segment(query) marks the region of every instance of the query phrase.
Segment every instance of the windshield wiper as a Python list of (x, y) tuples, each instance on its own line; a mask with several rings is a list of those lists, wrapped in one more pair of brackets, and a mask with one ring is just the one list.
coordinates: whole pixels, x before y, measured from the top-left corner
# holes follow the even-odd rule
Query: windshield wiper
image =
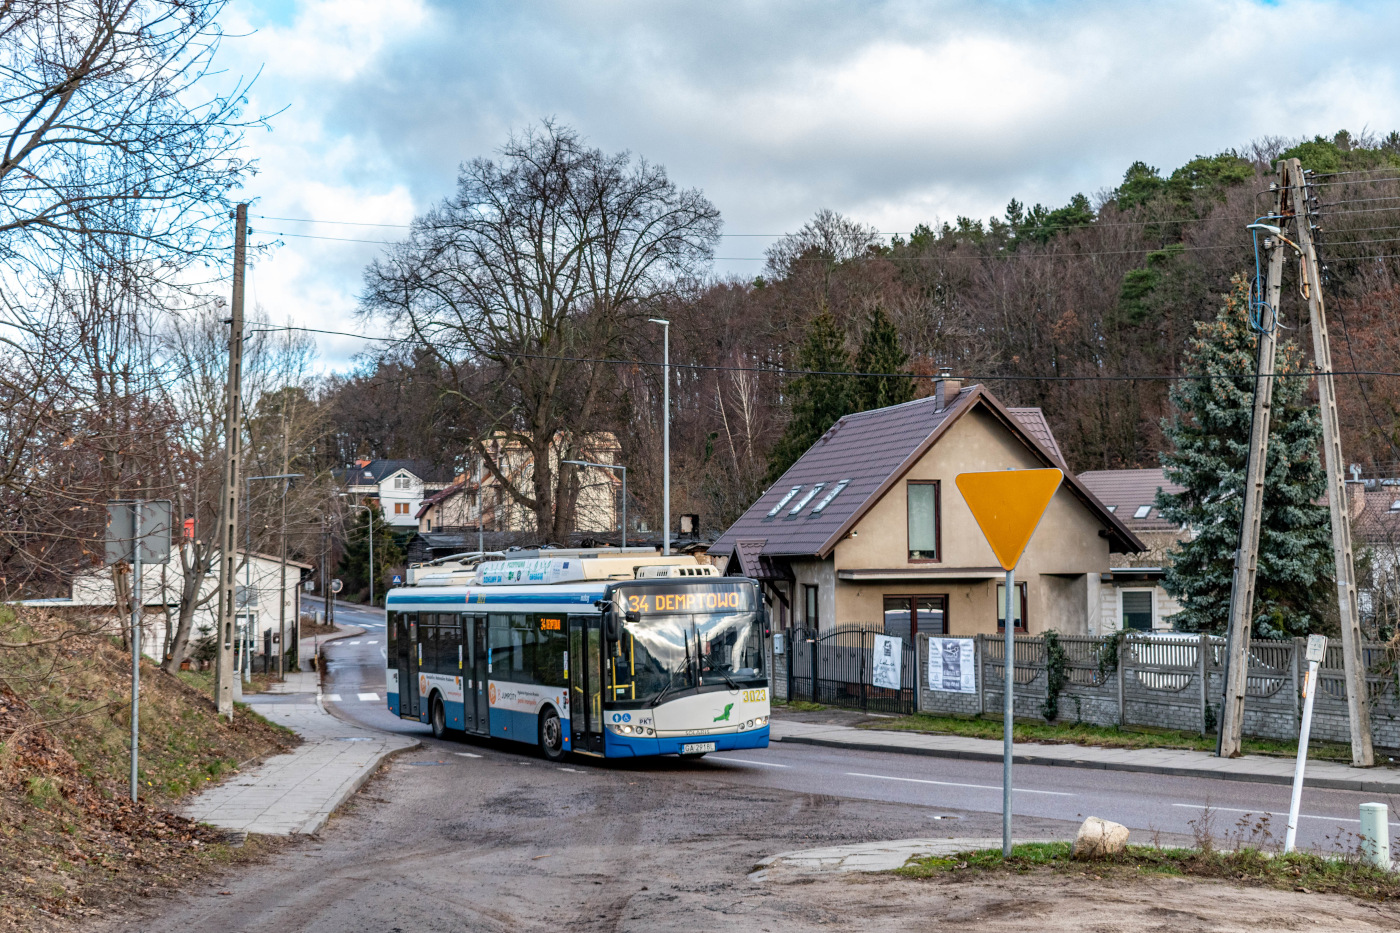
[[(676, 672), (672, 671), (669, 676), (668, 683), (656, 696), (649, 705), (653, 708), (659, 705), (662, 701), (676, 686)], [(685, 641), (685, 661), (686, 665), (685, 670), (689, 673), (691, 669), (690, 644), (688, 634), (683, 634)]]

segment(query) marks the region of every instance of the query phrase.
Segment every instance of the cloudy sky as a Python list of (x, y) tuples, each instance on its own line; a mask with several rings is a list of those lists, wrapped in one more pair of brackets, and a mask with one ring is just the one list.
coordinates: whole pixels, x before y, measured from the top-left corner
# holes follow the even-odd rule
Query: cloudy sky
[[(1160, 2), (735, 2), (454, 2), (435, 0), (231, 0), (222, 65), (233, 75), (260, 72), (249, 109), (279, 115), (247, 141), (261, 171), (248, 187), (255, 241), (281, 243), (251, 271), (251, 296), (273, 319), (329, 329), (381, 333), (354, 318), (363, 267), (402, 225), (451, 190), (460, 162), (496, 150), (510, 132), (549, 116), (571, 125), (602, 150), (630, 150), (664, 165), (677, 183), (704, 189), (726, 220), (715, 274), (753, 276), (772, 236), (795, 229), (820, 208), (832, 208), (891, 233), (954, 217), (999, 215), (1011, 197), (1058, 206), (1075, 193), (1110, 189), (1136, 158), (1165, 169), (1264, 136), (1400, 129), (1400, 4), (1223, 0)], [(321, 365), (342, 369), (365, 344), (353, 338), (321, 337)]]

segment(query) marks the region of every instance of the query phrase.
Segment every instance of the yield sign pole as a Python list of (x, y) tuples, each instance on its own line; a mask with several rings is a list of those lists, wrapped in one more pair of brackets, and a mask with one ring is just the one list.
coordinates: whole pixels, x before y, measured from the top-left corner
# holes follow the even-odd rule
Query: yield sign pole
[(958, 474), (955, 482), (1005, 573), (1004, 650), (1003, 857), (1011, 856), (1013, 728), (1014, 722), (1015, 619), (1013, 607), (1020, 608), (1015, 585), (1015, 567), (1063, 477), (1059, 469), (1037, 469)]

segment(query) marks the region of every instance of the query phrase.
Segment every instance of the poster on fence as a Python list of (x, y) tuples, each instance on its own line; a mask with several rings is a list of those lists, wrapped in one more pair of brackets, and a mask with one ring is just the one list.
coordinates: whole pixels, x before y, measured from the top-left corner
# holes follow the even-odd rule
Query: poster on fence
[(902, 671), (903, 643), (901, 638), (893, 636), (875, 635), (873, 649), (872, 686), (897, 690), (901, 689)]
[(975, 647), (973, 639), (929, 637), (928, 685), (930, 690), (943, 692), (976, 693)]

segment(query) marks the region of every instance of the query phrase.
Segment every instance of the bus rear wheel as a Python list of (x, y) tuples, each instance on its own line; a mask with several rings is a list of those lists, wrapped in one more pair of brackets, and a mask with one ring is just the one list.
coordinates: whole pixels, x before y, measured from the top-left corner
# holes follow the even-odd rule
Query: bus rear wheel
[(448, 731), (446, 725), (444, 705), (440, 696), (434, 695), (431, 706), (430, 717), (430, 723), (434, 739), (446, 739)]
[(539, 716), (538, 733), (538, 744), (541, 755), (548, 761), (561, 761), (565, 756), (562, 723), (556, 711), (552, 709), (547, 709)]

